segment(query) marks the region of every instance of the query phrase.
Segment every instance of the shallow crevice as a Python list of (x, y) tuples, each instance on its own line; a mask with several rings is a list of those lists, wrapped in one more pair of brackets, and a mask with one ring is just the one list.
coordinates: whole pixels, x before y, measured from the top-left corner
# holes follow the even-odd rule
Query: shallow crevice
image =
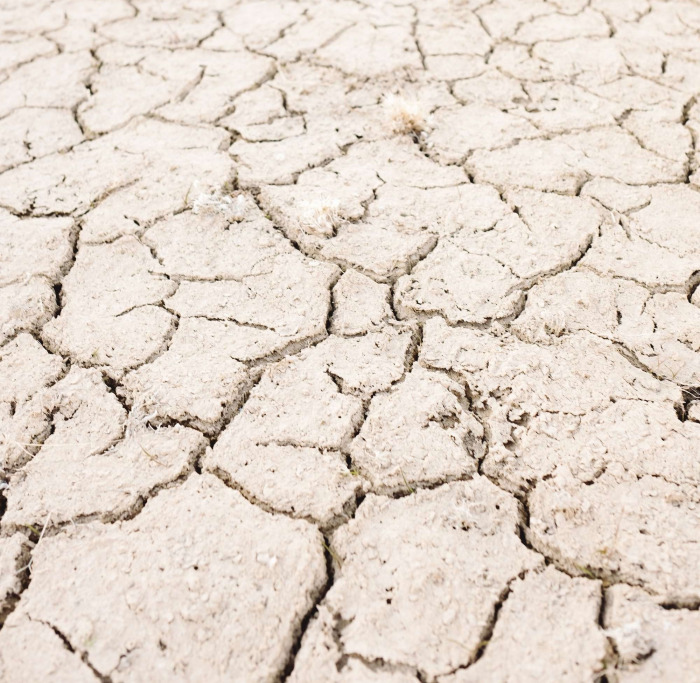
[(601, 587), (601, 598), (597, 622), (599, 630), (606, 636), (607, 650), (606, 655), (604, 660), (605, 666), (604, 670), (597, 680), (597, 683), (611, 682), (612, 673), (617, 667), (619, 659), (619, 654), (613, 638), (607, 633), (605, 623), (607, 604), (607, 599), (606, 588), (603, 584)]
[(157, 496), (161, 491), (179, 486), (191, 475), (194, 470), (195, 463), (201, 452), (197, 452), (189, 459), (185, 471), (171, 480), (154, 485), (144, 493), (140, 494), (121, 511), (114, 511), (98, 512), (76, 516), (65, 521), (53, 522), (50, 513), (39, 534), (39, 523), (33, 524), (21, 524), (4, 527), (4, 532), (18, 532), (25, 533), (32, 540), (37, 542), (43, 538), (55, 536), (62, 533), (67, 529), (74, 529), (81, 525), (97, 522), (104, 524), (111, 524), (130, 521), (139, 515), (150, 500)]
[(349, 521), (355, 513), (356, 498), (349, 499), (346, 504), (349, 510), (344, 509), (342, 514), (335, 516), (325, 524), (320, 523), (312, 517), (278, 508), (262, 500), (237, 482), (227, 471), (218, 466), (209, 467), (205, 470), (219, 479), (228, 487), (236, 491), (249, 503), (271, 515), (280, 516), (302, 521), (312, 525), (329, 534)]
[(521, 518), (518, 527), (518, 535), (521, 542), (527, 549), (541, 556), (547, 566), (552, 565), (559, 571), (571, 578), (581, 578), (600, 582), (604, 590), (611, 586), (620, 584), (637, 587), (646, 590), (642, 582), (620, 576), (618, 571), (599, 566), (593, 566), (589, 564), (573, 565), (565, 560), (560, 559), (541, 547), (538, 541), (532, 537), (530, 526), (530, 515), (528, 499), (532, 489), (521, 495), (514, 495), (502, 488), (507, 493), (514, 496), (519, 501)]
[(60, 640), (64, 646), (70, 653), (79, 655), (82, 661), (91, 671), (101, 683), (112, 683), (112, 679), (108, 676), (101, 673), (92, 665), (89, 659), (87, 651), (82, 651), (76, 650), (66, 635), (55, 625), (41, 620), (34, 620), (51, 629)]
[[(27, 589), (31, 581), (31, 552), (30, 541), (23, 548), (15, 563), (14, 569), (20, 585), (18, 590), (8, 595), (4, 600), (4, 604), (0, 612), (0, 629), (2, 629), (7, 619), (10, 615), (17, 607), (23, 594)], [(5, 502), (3, 496), (3, 508)]]
[(514, 577), (508, 582), (499, 595), (494, 605), (486, 623), (482, 629), (479, 641), (476, 650), (470, 657), (468, 663), (450, 672), (451, 675), (457, 671), (467, 669), (472, 666), (483, 657), (493, 637), (500, 613), (505, 603), (509, 597), (512, 591), (512, 584), (518, 578), (523, 579), (528, 571), (523, 571), (516, 577)]
[(700, 387), (691, 387), (685, 386), (681, 388), (681, 402), (675, 405), (676, 414), (681, 422), (686, 422), (689, 418), (690, 405), (699, 402), (700, 402)]
[(317, 611), (318, 607), (327, 595), (334, 583), (336, 568), (334, 564), (334, 553), (328, 537), (323, 536), (323, 549), (326, 567), (326, 582), (312, 597), (312, 605), (303, 617), (301, 621), (295, 630), (294, 638), (292, 647), (289, 652), (286, 663), (284, 665), (277, 680), (280, 681), (285, 681), (289, 678), (293, 671), (296, 657), (301, 647), (303, 638), (313, 617)]

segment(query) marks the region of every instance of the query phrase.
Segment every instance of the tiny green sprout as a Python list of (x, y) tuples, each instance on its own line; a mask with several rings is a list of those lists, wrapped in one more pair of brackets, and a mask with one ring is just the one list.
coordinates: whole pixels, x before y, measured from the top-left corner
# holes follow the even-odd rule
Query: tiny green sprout
[(33, 533), (38, 534), (40, 533), (38, 529), (32, 525), (26, 525), (25, 524), (26, 528), (30, 529)]
[(574, 565), (576, 569), (582, 573), (582, 574), (591, 579), (595, 579), (597, 578), (593, 572), (589, 567), (577, 565)]
[[(448, 641), (466, 650), (470, 651), (472, 649), (464, 643), (460, 641), (451, 638), (447, 638)], [(482, 641), (483, 643), (487, 643), (489, 641)]]
[(185, 198), (185, 205), (189, 207), (190, 201), (190, 195), (194, 184), (191, 184), (188, 190), (187, 191)]
[(337, 564), (340, 568), (342, 565), (342, 561), (332, 547), (324, 542), (322, 543), (323, 548), (330, 554), (332, 558)]
[(162, 462), (154, 455), (148, 451), (139, 443), (140, 444), (138, 444), (140, 448), (147, 457), (158, 464), (162, 466), (166, 465)]
[(674, 381), (683, 368), (684, 370), (685, 364), (682, 363), (675, 371), (671, 370), (671, 376)]
[(411, 494), (415, 493), (415, 489), (409, 484), (402, 469), (400, 468), (399, 467), (404, 483)]

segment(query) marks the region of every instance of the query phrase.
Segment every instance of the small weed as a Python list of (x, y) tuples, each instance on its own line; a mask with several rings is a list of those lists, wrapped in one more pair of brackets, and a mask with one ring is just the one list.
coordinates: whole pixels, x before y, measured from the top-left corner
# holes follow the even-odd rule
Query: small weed
[[(244, 194), (238, 194), (235, 196), (223, 193), (221, 189), (216, 189), (205, 192), (200, 192), (192, 203), (192, 210), (194, 214), (203, 214), (210, 213), (222, 215), (232, 221), (239, 222), (245, 219), (247, 204), (246, 198)], [(186, 203), (189, 204), (190, 193), (192, 188), (191, 187), (186, 196)]]
[(402, 469), (400, 467), (399, 469), (401, 474), (404, 482), (408, 490), (411, 494), (415, 493), (415, 489), (410, 485), (405, 476)]
[(610, 545), (602, 548), (597, 551), (600, 554), (606, 556), (612, 555), (616, 550), (617, 542), (622, 521), (627, 509), (623, 506), (619, 517), (617, 521), (616, 527)]
[(419, 135), (427, 129), (427, 115), (421, 103), (417, 100), (395, 95), (389, 95), (384, 100), (384, 105), (392, 131), (400, 134)]
[[(472, 648), (468, 646), (464, 643), (460, 641), (450, 638), (446, 638), (447, 641), (452, 643), (470, 652)], [(485, 646), (490, 641), (486, 640), (480, 642), (477, 648), (478, 649), (483, 645)]]
[(324, 542), (321, 543), (323, 547), (331, 556), (338, 566), (338, 567), (342, 567), (342, 562), (340, 558), (337, 554), (332, 548), (332, 547)]
[(597, 578), (593, 572), (590, 568), (590, 567), (578, 565), (574, 565), (577, 570), (587, 577), (594, 580), (597, 579)]
[(163, 462), (159, 460), (156, 456), (152, 454), (148, 451), (137, 441), (138, 444), (141, 450), (148, 458), (156, 463), (161, 466), (167, 466)]
[(301, 211), (298, 221), (299, 228), (305, 233), (325, 237), (330, 237), (334, 235), (335, 231), (342, 221), (342, 216), (338, 200), (326, 198), (314, 201), (302, 201), (300, 205)]

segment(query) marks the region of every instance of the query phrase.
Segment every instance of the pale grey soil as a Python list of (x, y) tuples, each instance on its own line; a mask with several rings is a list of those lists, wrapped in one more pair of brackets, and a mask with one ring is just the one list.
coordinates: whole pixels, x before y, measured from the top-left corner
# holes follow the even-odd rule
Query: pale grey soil
[(0, 0), (0, 681), (258, 681), (388, 683), (700, 681), (700, 2), (691, 0)]

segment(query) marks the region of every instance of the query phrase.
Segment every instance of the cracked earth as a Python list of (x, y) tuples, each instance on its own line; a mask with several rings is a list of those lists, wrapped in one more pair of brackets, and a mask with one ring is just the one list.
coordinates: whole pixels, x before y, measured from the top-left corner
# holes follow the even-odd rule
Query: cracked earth
[(4, 681), (256, 681), (390, 683), (700, 681), (700, 3), (688, 0), (0, 0), (0, 679)]

